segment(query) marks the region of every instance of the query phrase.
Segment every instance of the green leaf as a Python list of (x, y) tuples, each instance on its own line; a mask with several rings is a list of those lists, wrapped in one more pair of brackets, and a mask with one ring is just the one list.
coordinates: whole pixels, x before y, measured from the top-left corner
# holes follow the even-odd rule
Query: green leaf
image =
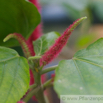
[(62, 95), (103, 95), (103, 38), (101, 38), (89, 46), (85, 49), (83, 49), (79, 51), (74, 55), (73, 59), (69, 60), (66, 60), (60, 61), (58, 68), (56, 70), (56, 74), (54, 83), (54, 87), (56, 91), (59, 96)]
[(29, 73), (29, 68), (27, 60), (23, 57), (19, 57), (19, 56), (16, 51), (15, 51), (12, 49), (7, 48), (3, 47), (0, 47), (0, 103), (17, 103), (17, 101), (18, 101), (24, 96), (27, 91), (29, 87), (30, 76)]
[(40, 22), (40, 15), (38, 11), (35, 6), (31, 3), (25, 0), (0, 0), (0, 45), (10, 46), (14, 46), (18, 45), (18, 42), (17, 41), (12, 39), (13, 40), (8, 41), (7, 43), (3, 43), (3, 39), (9, 34), (11, 33), (15, 33), (14, 32), (22, 34), (25, 38), (28, 38), (36, 27)]
[(51, 32), (49, 33), (44, 35), (40, 37), (40, 38), (33, 42), (34, 48), (34, 52), (35, 50), (36, 55), (40, 56), (44, 54), (49, 48), (49, 47), (53, 45), (55, 41), (60, 35), (59, 33), (55, 32)]

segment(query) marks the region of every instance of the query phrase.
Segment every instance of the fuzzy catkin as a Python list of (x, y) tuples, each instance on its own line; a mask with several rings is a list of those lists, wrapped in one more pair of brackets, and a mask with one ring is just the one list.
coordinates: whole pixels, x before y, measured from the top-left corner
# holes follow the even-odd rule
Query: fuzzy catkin
[(31, 45), (30, 47), (28, 43), (22, 35), (17, 33), (12, 33), (14, 34), (9, 34), (4, 40), (4, 42), (10, 39), (10, 38), (14, 38), (17, 39), (21, 46), (24, 53), (26, 57), (34, 56), (35, 55), (34, 51), (31, 47)]
[(77, 25), (83, 21), (83, 20), (87, 18), (85, 17), (83, 17), (77, 20), (71, 25), (70, 24), (69, 28), (67, 28), (65, 32), (64, 31), (63, 35), (60, 36), (50, 48), (48, 51), (46, 51), (40, 60), (40, 66), (45, 65), (49, 63), (58, 56), (58, 55), (61, 51), (62, 49), (66, 44), (68, 40), (68, 39), (73, 31), (77, 26)]

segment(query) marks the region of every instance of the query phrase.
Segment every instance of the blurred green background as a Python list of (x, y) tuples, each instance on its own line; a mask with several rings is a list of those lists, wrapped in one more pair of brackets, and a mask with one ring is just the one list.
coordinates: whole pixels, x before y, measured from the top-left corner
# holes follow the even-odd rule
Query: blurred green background
[(79, 18), (83, 16), (87, 16), (89, 18), (83, 22), (73, 33), (69, 41), (68, 46), (77, 50), (85, 47), (99, 38), (102, 37), (102, 32), (103, 14), (103, 0), (50, 0), (52, 1), (46, 0), (40, 0), (40, 2), (42, 6), (42, 11), (41, 15), (42, 15), (43, 26), (43, 30), (44, 34), (51, 31), (56, 31), (61, 33), (62, 34), (67, 27), (74, 21)]

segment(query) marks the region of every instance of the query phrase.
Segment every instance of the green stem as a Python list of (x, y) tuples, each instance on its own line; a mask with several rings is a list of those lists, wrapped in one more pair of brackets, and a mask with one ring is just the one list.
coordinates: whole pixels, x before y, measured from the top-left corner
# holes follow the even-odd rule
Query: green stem
[(40, 72), (43, 68), (43, 66), (42, 66), (39, 68)]
[(35, 80), (35, 82), (37, 85), (37, 87), (28, 93), (24, 99), (22, 100), (25, 102), (26, 102), (34, 95), (35, 95), (37, 100), (38, 100), (38, 103), (46, 103), (45, 98), (43, 92), (43, 87), (41, 83), (41, 75), (35, 71), (33, 71), (34, 76)]
[[(42, 95), (40, 94), (41, 95), (38, 94), (39, 90), (40, 92), (42, 87), (42, 94), (43, 92), (43, 91), (49, 87), (53, 86), (52, 79), (53, 81), (53, 78), (51, 79), (46, 82), (41, 86), (36, 87), (36, 88), (29, 92), (23, 100), (24, 102), (28, 102), (30, 98), (34, 95), (37, 95), (37, 93), (40, 97)], [(44, 99), (44, 95), (43, 94), (43, 98), (39, 97), (38, 98), (39, 100), (42, 99)], [(47, 103), (45, 101), (43, 102), (42, 100), (40, 101), (39, 102), (39, 103)]]
[(53, 78), (49, 80), (43, 84), (43, 90), (47, 89), (49, 87), (53, 86), (53, 82), (52, 82), (54, 78)]
[(30, 89), (28, 90), (33, 89), (37, 87), (37, 84), (34, 84), (30, 86), (29, 88)]
[(28, 60), (40, 59), (42, 57), (40, 56), (31, 56), (33, 57), (29, 57)]
[(39, 88), (39, 89), (38, 91), (35, 95), (38, 101), (38, 103), (46, 103), (43, 91), (43, 87), (41, 83), (41, 75), (38, 71), (38, 73), (34, 71), (33, 72), (35, 80), (36, 85), (37, 83), (37, 88)]
[(46, 103), (43, 91), (43, 90), (41, 86), (40, 88), (36, 94), (35, 95), (38, 101), (38, 103)]
[[(45, 89), (52, 86), (53, 85), (52, 80), (53, 82), (53, 78), (49, 80), (42, 85), (41, 80), (41, 74), (51, 71), (56, 69), (57, 66), (52, 66), (54, 67), (49, 68), (44, 71), (41, 72), (43, 73), (37, 72), (36, 71), (32, 69), (33, 74), (35, 79), (35, 84), (30, 87), (30, 89), (33, 89), (30, 91), (29, 92), (23, 100), (25, 102), (26, 102), (34, 95), (35, 95), (38, 101), (38, 103), (46, 103), (44, 95), (44, 93), (43, 93)], [(43, 67), (39, 68), (40, 69)], [(36, 88), (35, 89), (35, 87), (36, 87)]]
[(28, 102), (32, 96), (36, 94), (40, 88), (41, 87), (38, 87), (28, 93), (25, 98), (23, 98), (24, 103), (25, 102)]
[(54, 70), (59, 66), (57, 65), (55, 66), (53, 66), (45, 69), (41, 71), (41, 75)]

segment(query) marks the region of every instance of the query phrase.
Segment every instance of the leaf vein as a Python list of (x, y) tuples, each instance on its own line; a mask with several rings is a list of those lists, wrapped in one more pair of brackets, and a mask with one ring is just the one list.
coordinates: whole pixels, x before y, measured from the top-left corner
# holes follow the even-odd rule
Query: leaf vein
[[(89, 94), (89, 91), (87, 87), (86, 88), (86, 84), (81, 72), (80, 71), (76, 62), (75, 61), (74, 59), (73, 61), (74, 63), (80, 76), (84, 85), (84, 86), (88, 91)], [(87, 92), (87, 91), (86, 90), (86, 92)]]
[(103, 67), (95, 63), (85, 60), (82, 58), (74, 58), (74, 60), (79, 60), (93, 65), (97, 66), (101, 68), (103, 68)]
[[(10, 95), (9, 95), (11, 91), (13, 85), (18, 72), (18, 68), (19, 64), (18, 63), (17, 69), (15, 71), (13, 80), (9, 89), (8, 94), (6, 98), (4, 103), (6, 103), (6, 102), (8, 99)], [(19, 59), (19, 58), (18, 57), (18, 59)]]
[(0, 61), (0, 64), (2, 62), (6, 62), (6, 61), (14, 59), (18, 57), (19, 56), (17, 56), (7, 59)]
[[(0, 86), (1, 87), (4, 77), (5, 68), (4, 70), (2, 67), (3, 70), (1, 79)], [(5, 62), (4, 64), (4, 69), (5, 67)]]

